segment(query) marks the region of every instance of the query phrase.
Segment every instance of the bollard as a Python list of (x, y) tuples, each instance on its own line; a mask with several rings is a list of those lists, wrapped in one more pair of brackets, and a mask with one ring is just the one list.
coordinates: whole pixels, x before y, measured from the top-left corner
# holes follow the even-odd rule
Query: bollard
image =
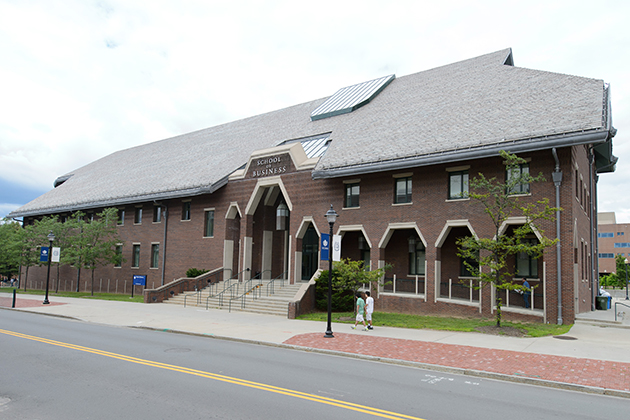
[(16, 302), (16, 290), (14, 287), (13, 291), (12, 308), (15, 308)]

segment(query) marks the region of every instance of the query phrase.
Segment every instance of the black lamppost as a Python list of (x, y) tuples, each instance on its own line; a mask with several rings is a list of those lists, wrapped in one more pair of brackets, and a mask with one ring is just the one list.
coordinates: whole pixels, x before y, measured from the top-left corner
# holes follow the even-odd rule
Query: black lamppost
[(52, 247), (55, 236), (51, 230), (50, 232), (47, 236), (50, 245), (48, 251), (48, 262), (46, 286), (45, 298), (43, 302), (43, 304), (48, 304), (50, 303), (48, 299), (49, 286), (50, 270), (50, 266), (52, 255)]
[(329, 262), (328, 285), (328, 307), (327, 326), (327, 330), (324, 337), (327, 338), (333, 338), (332, 325), (331, 326), (332, 306), (332, 260), (333, 262), (332, 256), (333, 250), (332, 246), (333, 240), (333, 226), (338, 216), (338, 214), (334, 211), (332, 203), (330, 209), (325, 215), (329, 224), (330, 229), (329, 234)]
[(626, 257), (625, 261), (626, 275), (625, 289), (626, 287), (626, 300), (629, 300), (628, 291), (628, 260)]

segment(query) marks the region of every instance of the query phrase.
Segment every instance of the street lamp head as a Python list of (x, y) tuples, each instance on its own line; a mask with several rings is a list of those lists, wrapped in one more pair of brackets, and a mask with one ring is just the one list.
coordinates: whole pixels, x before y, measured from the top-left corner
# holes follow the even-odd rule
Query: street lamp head
[(625, 258), (625, 261), (624, 261), (626, 265), (627, 265), (629, 261), (628, 262), (628, 258)]
[(50, 232), (47, 236), (48, 239), (51, 244), (54, 241), (55, 237), (55, 236), (51, 230)]
[(330, 208), (325, 215), (329, 224), (332, 225), (334, 224), (338, 215), (334, 210), (333, 207), (332, 203), (330, 207)]

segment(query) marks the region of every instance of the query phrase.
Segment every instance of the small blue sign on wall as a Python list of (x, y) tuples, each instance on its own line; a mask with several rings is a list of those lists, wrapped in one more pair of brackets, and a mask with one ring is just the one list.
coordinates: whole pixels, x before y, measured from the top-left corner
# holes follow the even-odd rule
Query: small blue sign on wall
[(133, 275), (133, 285), (137, 285), (146, 286), (146, 275)]
[(329, 259), (330, 241), (329, 234), (322, 233), (321, 236), (321, 255), (320, 259), (323, 261), (328, 261)]
[(40, 254), (40, 262), (46, 262), (48, 261), (49, 247), (41, 247)]

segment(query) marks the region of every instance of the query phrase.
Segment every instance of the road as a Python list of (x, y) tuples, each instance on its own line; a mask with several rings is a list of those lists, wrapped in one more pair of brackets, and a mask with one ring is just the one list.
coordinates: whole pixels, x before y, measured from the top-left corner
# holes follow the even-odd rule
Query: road
[(565, 419), (622, 418), (630, 404), (626, 399), (586, 394), (442, 373), (420, 369), (275, 347), (256, 345), (197, 336), (99, 325), (15, 311), (0, 310), (0, 419), (102, 419), (123, 418), (146, 419), (180, 418), (193, 419), (297, 419), (303, 420), (331, 418), (356, 419), (378, 418), (401, 419), (523, 419)]

